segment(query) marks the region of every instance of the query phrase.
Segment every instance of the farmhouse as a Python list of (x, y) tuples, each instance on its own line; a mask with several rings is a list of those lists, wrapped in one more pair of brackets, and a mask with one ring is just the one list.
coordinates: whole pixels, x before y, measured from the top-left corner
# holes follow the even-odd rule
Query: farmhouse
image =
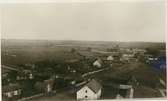
[(100, 82), (95, 81), (97, 80), (92, 79), (91, 81), (84, 86), (78, 91), (77, 92), (77, 100), (89, 100), (87, 99), (92, 100), (94, 100), (99, 99), (101, 95), (101, 91), (102, 87), (99, 83)]

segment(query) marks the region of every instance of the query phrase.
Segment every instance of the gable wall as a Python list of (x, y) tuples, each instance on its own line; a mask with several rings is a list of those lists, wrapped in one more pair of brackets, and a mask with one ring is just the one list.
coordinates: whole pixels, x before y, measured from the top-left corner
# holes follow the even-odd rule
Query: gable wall
[[(98, 95), (94, 93), (91, 89), (86, 86), (84, 87), (77, 92), (77, 100), (82, 99), (97, 99), (98, 97)], [(87, 97), (88, 98), (85, 97), (86, 95)], [(87, 94), (86, 92), (87, 89)]]

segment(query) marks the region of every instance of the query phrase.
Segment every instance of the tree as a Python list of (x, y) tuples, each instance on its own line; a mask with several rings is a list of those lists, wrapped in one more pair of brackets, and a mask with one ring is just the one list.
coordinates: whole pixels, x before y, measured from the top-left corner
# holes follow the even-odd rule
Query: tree
[(91, 52), (91, 50), (92, 50), (90, 46), (89, 48), (88, 46), (87, 51)]
[(154, 56), (157, 56), (159, 54), (159, 50), (155, 48), (146, 48), (146, 50), (147, 52), (145, 53), (150, 54)]
[(76, 51), (73, 47), (70, 52), (73, 53), (77, 52)]

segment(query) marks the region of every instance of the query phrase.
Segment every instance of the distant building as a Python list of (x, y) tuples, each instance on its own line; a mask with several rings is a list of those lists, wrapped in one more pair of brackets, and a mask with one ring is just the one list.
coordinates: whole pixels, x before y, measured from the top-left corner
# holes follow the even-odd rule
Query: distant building
[(99, 68), (102, 67), (102, 61), (99, 59), (97, 60), (93, 63), (93, 67), (94, 66)]
[(117, 94), (116, 97), (116, 99), (124, 99), (122, 98), (124, 97), (119, 94)]
[(23, 72), (25, 76), (26, 77), (19, 77), (22, 79), (33, 79), (34, 77), (31, 71), (32, 70), (23, 70)]
[(132, 54), (123, 54), (121, 58), (122, 61), (128, 61), (134, 57), (134, 55)]
[(16, 83), (17, 84), (11, 84), (4, 86), (2, 86), (2, 93), (3, 97), (6, 97), (8, 99), (18, 99), (20, 97), (21, 93), (21, 86), (20, 85)]
[(51, 93), (53, 91), (54, 81), (53, 79), (49, 79), (44, 81), (45, 87), (45, 92), (47, 93)]
[(149, 57), (148, 59), (149, 61), (158, 60), (158, 58), (154, 57)]
[(133, 53), (138, 53), (143, 54), (147, 51), (145, 49), (141, 49), (135, 48), (134, 50), (133, 48)]
[(113, 61), (114, 60), (113, 56), (108, 56), (107, 59), (109, 61)]
[(151, 63), (153, 61), (157, 61), (158, 59), (159, 58), (155, 57), (152, 55), (147, 54), (146, 56), (145, 54), (146, 62), (147, 63)]
[(37, 81), (34, 86), (37, 91), (44, 93), (49, 94), (53, 92), (54, 84), (54, 82), (55, 84), (54, 79), (49, 79), (42, 81), (43, 82)]
[(31, 72), (29, 75), (29, 79), (33, 79), (33, 74)]
[(97, 80), (92, 79), (91, 81), (84, 86), (79, 90), (77, 92), (77, 100), (95, 100), (99, 99), (101, 95), (101, 91), (102, 87), (99, 82), (95, 81)]

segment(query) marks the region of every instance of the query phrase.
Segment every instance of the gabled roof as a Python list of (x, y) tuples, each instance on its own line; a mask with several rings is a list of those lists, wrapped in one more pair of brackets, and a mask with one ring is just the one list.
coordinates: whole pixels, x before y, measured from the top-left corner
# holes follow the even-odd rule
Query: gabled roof
[(16, 71), (20, 71), (18, 69), (4, 65), (1, 65), (1, 68), (11, 70)]
[(94, 93), (97, 93), (102, 87), (100, 83), (93, 79), (88, 83), (87, 82), (86, 86), (91, 89)]
[(113, 55), (112, 57), (111, 55), (107, 57), (107, 60), (114, 60)]
[(93, 64), (93, 65), (97, 65), (97, 64), (101, 65), (101, 64), (97, 59)]
[(102, 60), (101, 59), (97, 59), (93, 64), (93, 65), (96, 64), (100, 64), (101, 65), (102, 64)]

